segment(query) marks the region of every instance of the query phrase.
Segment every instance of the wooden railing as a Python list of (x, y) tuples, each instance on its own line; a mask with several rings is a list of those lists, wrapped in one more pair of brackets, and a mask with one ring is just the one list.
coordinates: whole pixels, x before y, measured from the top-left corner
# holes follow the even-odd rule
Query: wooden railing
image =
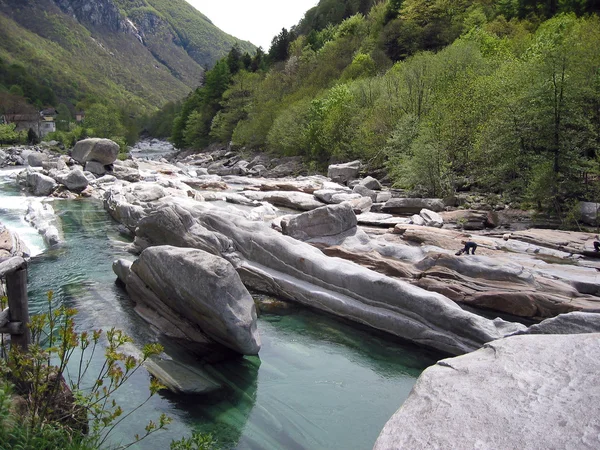
[(5, 278), (8, 301), (8, 307), (0, 312), (0, 333), (11, 334), (11, 346), (20, 346), (22, 350), (27, 350), (30, 342), (30, 334), (28, 326), (29, 319), (27, 287), (27, 263), (23, 258), (18, 256), (7, 259), (0, 262), (0, 278)]

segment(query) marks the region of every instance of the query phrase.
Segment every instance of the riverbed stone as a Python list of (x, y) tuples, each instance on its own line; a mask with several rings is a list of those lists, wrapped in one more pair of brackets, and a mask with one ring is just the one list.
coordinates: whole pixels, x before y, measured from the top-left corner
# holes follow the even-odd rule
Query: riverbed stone
[(260, 340), (256, 326), (257, 317), (254, 302), (231, 264), (222, 258), (198, 249), (184, 248), (169, 246), (156, 246), (145, 249), (132, 265), (126, 284), (128, 293), (136, 303), (145, 303), (152, 308), (161, 311), (168, 309), (183, 320), (190, 322), (205, 334), (219, 343), (241, 354), (256, 355), (260, 348)]
[(88, 179), (83, 172), (79, 169), (74, 169), (63, 175), (57, 177), (57, 181), (67, 187), (70, 191), (79, 192), (83, 191), (87, 187), (89, 183)]
[(14, 256), (19, 256), (23, 258), (29, 257), (31, 252), (25, 243), (23, 242), (18, 234), (10, 230), (0, 223), (0, 258), (6, 258)]
[(192, 395), (207, 394), (218, 390), (222, 388), (220, 383), (199, 368), (191, 366), (175, 360), (169, 359), (153, 358), (144, 362), (144, 366), (152, 376), (156, 377), (166, 389), (176, 394), (183, 394)]
[(127, 260), (123, 259), (118, 259), (113, 262), (112, 267), (113, 272), (117, 275), (117, 278), (121, 283), (126, 284), (127, 280), (131, 270), (132, 261)]
[(356, 160), (351, 162), (339, 164), (331, 164), (328, 168), (327, 176), (334, 182), (345, 184), (349, 181), (357, 178), (361, 167), (361, 162), (358, 160)]
[(71, 157), (80, 164), (84, 164), (90, 161), (94, 161), (99, 163), (102, 165), (108, 165), (114, 163), (117, 158), (119, 151), (119, 145), (115, 142), (109, 139), (93, 138), (89, 138), (77, 142), (74, 147), (71, 153)]
[(303, 211), (308, 211), (325, 205), (313, 196), (313, 195), (302, 192), (272, 191), (265, 192), (247, 191), (243, 191), (241, 194), (252, 200), (261, 201), (266, 201), (275, 205)]
[(360, 181), (360, 185), (365, 187), (371, 190), (378, 191), (382, 190), (382, 186), (380, 182), (375, 178), (371, 176), (368, 176), (361, 180)]
[(27, 161), (29, 166), (34, 167), (43, 167), (44, 162), (48, 161), (49, 158), (47, 154), (40, 152), (31, 152), (27, 157)]
[(515, 334), (573, 334), (600, 333), (600, 313), (590, 313), (577, 311), (558, 315), (531, 326), (525, 330), (520, 331)]
[(42, 202), (38, 200), (29, 201), (24, 219), (36, 229), (42, 237), (47, 246), (51, 246), (59, 244), (64, 241), (62, 230), (61, 223), (52, 206), (48, 203)]
[(281, 223), (283, 234), (288, 235), (296, 239), (305, 241), (313, 237), (317, 237), (335, 235), (342, 233), (357, 225), (357, 220), (356, 215), (349, 204), (344, 203), (337, 205), (330, 205), (321, 207), (308, 212), (289, 217), (287, 220), (282, 220)]
[(36, 172), (27, 172), (26, 178), (27, 184), (34, 195), (39, 196), (49, 196), (55, 190), (58, 185), (54, 179), (46, 175)]
[(419, 214), (423, 218), (425, 225), (430, 227), (441, 228), (444, 222), (440, 214), (430, 210), (426, 209), (422, 209)]
[(368, 197), (373, 201), (371, 202), (375, 202), (377, 198), (377, 192), (368, 188), (361, 184), (357, 184), (353, 189), (353, 192), (360, 195), (364, 197)]
[(488, 343), (480, 350), (463, 356), (442, 360), (422, 373), (407, 400), (385, 425), (374, 446), (374, 450), (438, 448), (524, 449), (531, 450), (552, 448), (595, 449), (600, 447), (600, 391), (595, 374), (600, 372), (600, 333), (570, 335), (542, 335), (514, 336)]

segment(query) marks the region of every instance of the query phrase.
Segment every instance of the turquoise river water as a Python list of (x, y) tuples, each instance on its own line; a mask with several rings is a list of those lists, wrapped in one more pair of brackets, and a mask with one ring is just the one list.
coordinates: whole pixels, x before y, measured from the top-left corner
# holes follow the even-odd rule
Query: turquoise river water
[[(182, 396), (166, 393), (156, 395), (117, 429), (111, 437), (111, 444), (127, 443), (135, 433), (142, 433), (144, 425), (164, 412), (173, 419), (169, 429), (156, 434), (132, 448), (156, 450), (168, 449), (171, 440), (190, 435), (193, 430), (212, 434), (223, 448), (248, 449), (371, 449), (384, 424), (407, 397), (420, 373), (442, 356), (390, 337), (298, 306), (281, 314), (262, 314), (257, 322), (263, 345), (259, 357), (246, 357), (211, 365), (210, 372), (225, 387), (216, 393), (205, 396)], [(66, 244), (46, 250), (40, 238), (22, 219), (29, 198), (20, 193), (6, 172), (0, 172), (0, 222), (19, 233), (32, 249), (33, 256), (29, 265), (29, 295), (31, 313), (45, 310), (48, 289), (54, 290), (54, 302), (77, 308), (76, 322), (79, 330), (120, 328), (133, 338), (135, 346), (140, 347), (147, 342), (160, 341), (169, 355), (191, 365), (202, 365), (181, 347), (159, 335), (134, 312), (126, 292), (116, 285), (111, 265), (116, 258), (135, 258), (124, 250), (124, 239), (119, 236), (116, 223), (106, 214), (99, 202), (88, 200), (54, 200), (52, 204), (62, 223)], [(147, 397), (149, 375), (142, 369), (118, 393), (116, 399), (127, 410)], [(97, 370), (102, 361), (99, 352), (91, 365)]]

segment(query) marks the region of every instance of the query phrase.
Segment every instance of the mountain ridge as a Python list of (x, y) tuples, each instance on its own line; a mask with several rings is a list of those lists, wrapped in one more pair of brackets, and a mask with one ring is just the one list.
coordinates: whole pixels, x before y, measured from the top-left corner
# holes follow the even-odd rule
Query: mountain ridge
[(205, 16), (183, 0), (136, 0), (129, 2), (118, 0), (0, 0), (0, 58), (8, 63), (22, 65), (54, 90), (59, 100), (72, 106), (86, 97), (106, 98), (109, 102), (129, 105), (138, 110), (158, 107), (169, 101), (179, 100), (201, 83), (204, 70), (210, 67), (236, 44), (244, 51), (253, 52), (255, 47), (248, 42), (237, 39), (220, 30)]

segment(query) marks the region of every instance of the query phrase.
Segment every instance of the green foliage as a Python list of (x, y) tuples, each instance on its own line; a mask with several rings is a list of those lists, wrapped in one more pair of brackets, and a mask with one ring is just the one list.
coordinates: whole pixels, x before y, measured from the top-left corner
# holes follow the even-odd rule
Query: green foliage
[(170, 450), (215, 450), (219, 449), (217, 441), (213, 439), (212, 435), (208, 434), (202, 434), (194, 432), (192, 436), (188, 438), (183, 438), (178, 441), (173, 441), (170, 446)]
[(0, 124), (0, 144), (11, 144), (24, 143), (25, 138), (22, 133), (16, 132), (16, 124)]
[(76, 142), (86, 137), (86, 130), (80, 126), (75, 126), (72, 130), (63, 132), (64, 131), (57, 131), (49, 134), (43, 139), (46, 141), (50, 141), (54, 140), (59, 142), (66, 148), (72, 148)]
[[(0, 419), (9, 426), (3, 427), (0, 437), (12, 443), (8, 448), (24, 444), (24, 448), (63, 448), (58, 442), (66, 441), (64, 448), (96, 448), (103, 446), (115, 428), (150, 399), (162, 387), (156, 380), (151, 380), (147, 399), (127, 412), (115, 401), (115, 392), (124, 385), (146, 360), (162, 351), (160, 344), (147, 344), (138, 358), (124, 352), (124, 346), (132, 340), (119, 330), (112, 329), (104, 333), (100, 330), (75, 332), (75, 310), (62, 307), (52, 309), (52, 292), (48, 292), (48, 312), (32, 317), (29, 325), (32, 342), (26, 352), (18, 348), (2, 349), (7, 358), (1, 362), (3, 387), (0, 391)], [(6, 412), (7, 379), (12, 380), (18, 388), (24, 402), (20, 412)], [(100, 346), (101, 340), (105, 340), (104, 363), (96, 376), (88, 375), (92, 356)], [(167, 426), (170, 420), (162, 414), (158, 422), (149, 421), (142, 436), (136, 435), (133, 442), (138, 442)], [(11, 428), (9, 421), (19, 426)]]
[[(369, 13), (346, 16), (340, 9), (337, 22), (317, 24), (317, 11), (334, 11), (336, 6), (349, 3), (321, 1), (294, 31), (307, 33), (290, 42), (284, 30), (272, 41), (271, 60), (278, 61), (265, 72), (256, 71), (251, 78), (244, 68), (227, 80), (226, 90), (202, 87), (188, 98), (174, 127), (174, 139), (179, 132), (179, 142), (200, 146), (212, 141), (231, 142), (239, 146), (265, 148), (277, 155), (304, 155), (316, 167), (324, 168), (329, 162), (359, 158), (373, 165), (387, 165), (394, 184), (425, 195), (444, 195), (452, 193), (460, 183), (533, 202), (543, 208), (565, 211), (560, 205), (595, 194), (595, 188), (581, 180), (598, 172), (600, 148), (600, 53), (600, 24), (597, 16), (578, 17), (574, 14), (559, 14), (544, 22), (542, 13), (529, 14), (526, 20), (519, 19), (524, 3), (518, 0), (495, 2), (464, 0), (449, 3), (444, 0), (406, 0), (375, 5)], [(559, 3), (556, 11), (588, 11), (588, 5), (568, 1)], [(240, 67), (240, 60), (230, 53), (229, 66)], [(207, 92), (221, 93), (220, 98), (207, 96)]]
[(119, 115), (118, 111), (100, 103), (95, 103), (86, 108), (85, 126), (89, 135), (94, 137), (107, 138), (117, 135), (123, 135), (125, 130), (121, 123), (121, 119)]

